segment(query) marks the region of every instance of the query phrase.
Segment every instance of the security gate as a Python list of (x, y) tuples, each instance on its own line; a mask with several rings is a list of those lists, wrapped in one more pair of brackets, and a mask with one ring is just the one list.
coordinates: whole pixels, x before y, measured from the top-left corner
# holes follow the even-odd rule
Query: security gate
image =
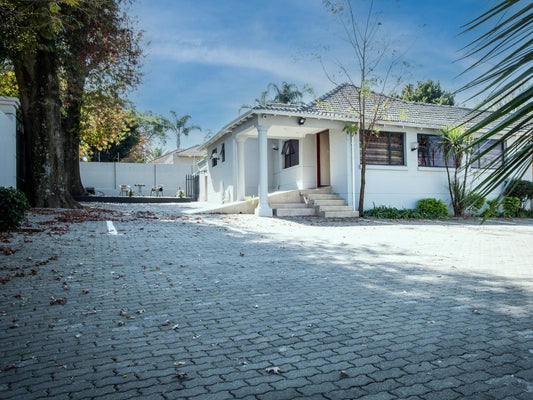
[(186, 178), (186, 197), (191, 198), (195, 201), (198, 201), (199, 193), (199, 175), (187, 175)]

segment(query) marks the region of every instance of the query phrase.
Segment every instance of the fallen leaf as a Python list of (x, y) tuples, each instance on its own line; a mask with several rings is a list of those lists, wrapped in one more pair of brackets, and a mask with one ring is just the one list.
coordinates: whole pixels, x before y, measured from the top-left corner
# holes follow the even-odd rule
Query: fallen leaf
[(184, 362), (176, 362), (175, 361), (174, 366), (181, 366), (187, 364)]
[(240, 256), (243, 257), (244, 257), (244, 253), (240, 252)]
[(349, 375), (345, 370), (341, 370), (340, 372), (340, 376), (344, 378), (349, 377)]
[(166, 320), (160, 325), (165, 326), (167, 326), (171, 324), (171, 321), (170, 320)]
[(179, 324), (176, 324), (173, 326), (172, 327), (173, 330), (177, 330), (179, 328)]
[(139, 309), (141, 310), (137, 310), (136, 313), (137, 314), (141, 314), (145, 312), (145, 310), (143, 309)]
[(176, 375), (177, 375), (178, 379), (185, 379), (187, 377), (187, 373), (178, 371)]
[(280, 374), (281, 372), (280, 368), (278, 367), (268, 367), (270, 368), (266, 368), (265, 371), (270, 374)]
[(116, 324), (119, 326), (121, 326), (125, 325), (125, 322), (124, 321), (120, 321)]
[(84, 294), (88, 294), (90, 292), (89, 289), (82, 289), (82, 291)]
[(471, 312), (478, 315), (481, 315), (481, 312), (479, 310), (475, 309)]
[(54, 305), (58, 304), (63, 305), (67, 303), (67, 298), (65, 297), (54, 298), (52, 295), (50, 298), (50, 305)]
[(9, 364), (4, 367), (4, 371), (8, 371), (12, 369), (16, 368), (18, 367), (14, 364)]

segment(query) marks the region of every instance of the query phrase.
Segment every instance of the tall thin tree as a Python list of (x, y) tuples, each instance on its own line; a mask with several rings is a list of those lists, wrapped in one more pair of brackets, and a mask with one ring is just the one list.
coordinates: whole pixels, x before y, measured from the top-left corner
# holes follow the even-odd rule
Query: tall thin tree
[[(355, 115), (352, 123), (346, 125), (345, 132), (351, 136), (352, 150), (356, 147), (354, 143), (355, 137), (359, 134), (360, 158), (361, 165), (359, 191), (358, 210), (361, 215), (364, 209), (366, 178), (367, 154), (368, 145), (372, 139), (379, 135), (379, 131), (376, 127), (379, 121), (383, 119), (387, 111), (389, 102), (399, 80), (392, 82), (393, 73), (401, 64), (401, 60), (397, 53), (381, 35), (380, 29), (382, 24), (374, 9), (374, 1), (370, 1), (366, 11), (363, 6), (356, 10), (355, 0), (343, 0), (337, 1), (323, 0), (323, 4), (332, 14), (336, 16), (345, 33), (345, 38), (349, 44), (350, 49), (347, 53), (351, 55), (354, 65), (348, 65), (338, 61), (337, 66), (340, 72), (341, 79), (350, 83), (353, 90), (344, 98), (349, 106), (345, 114)], [(329, 80), (337, 86), (340, 82), (328, 70), (323, 64), (324, 70)], [(387, 88), (389, 94), (384, 94)], [(352, 163), (355, 158), (352, 153)]]
[(171, 110), (170, 113), (172, 117), (169, 123), (168, 128), (175, 133), (176, 137), (176, 148), (179, 149), (181, 148), (181, 136), (188, 136), (191, 132), (196, 130), (201, 131), (201, 128), (197, 125), (188, 125), (189, 120), (192, 119), (190, 115), (179, 116), (176, 112)]

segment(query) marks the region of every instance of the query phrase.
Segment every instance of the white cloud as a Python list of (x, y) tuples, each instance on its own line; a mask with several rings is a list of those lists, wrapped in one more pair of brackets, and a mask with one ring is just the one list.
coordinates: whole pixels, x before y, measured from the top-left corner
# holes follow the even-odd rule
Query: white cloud
[(266, 72), (276, 76), (283, 80), (304, 82), (314, 86), (323, 86), (326, 79), (318, 61), (300, 59), (296, 60), (294, 56), (285, 50), (273, 49), (253, 49), (241, 47), (233, 47), (206, 42), (199, 39), (183, 40), (177, 41), (166, 40), (151, 45), (150, 53), (152, 57), (162, 60), (168, 60), (180, 63), (195, 63), (242, 68), (253, 69)]

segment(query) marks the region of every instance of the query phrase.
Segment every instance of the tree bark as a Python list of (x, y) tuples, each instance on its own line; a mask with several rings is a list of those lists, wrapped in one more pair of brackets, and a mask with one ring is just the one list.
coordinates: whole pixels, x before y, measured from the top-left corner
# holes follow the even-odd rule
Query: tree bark
[(61, 127), (61, 103), (59, 95), (59, 87), (56, 55), (45, 48), (26, 53), (19, 58), (13, 60), (18, 84), (25, 131), (26, 161), (27, 177), (25, 191), (32, 207), (58, 208), (77, 208), (81, 206), (73, 199), (68, 186), (68, 172), (65, 162), (65, 140)]
[(68, 187), (72, 195), (86, 195), (87, 193), (81, 181), (79, 162), (80, 130), (81, 110), (83, 99), (83, 93), (86, 76), (82, 73), (71, 72), (67, 76), (72, 78), (67, 80), (67, 105), (65, 114), (62, 118), (62, 131), (64, 135), (64, 145), (65, 167), (68, 174)]
[(365, 188), (366, 182), (366, 138), (365, 141), (362, 145), (361, 157), (361, 172), (359, 200), (358, 210), (361, 217), (363, 215), (364, 207)]

